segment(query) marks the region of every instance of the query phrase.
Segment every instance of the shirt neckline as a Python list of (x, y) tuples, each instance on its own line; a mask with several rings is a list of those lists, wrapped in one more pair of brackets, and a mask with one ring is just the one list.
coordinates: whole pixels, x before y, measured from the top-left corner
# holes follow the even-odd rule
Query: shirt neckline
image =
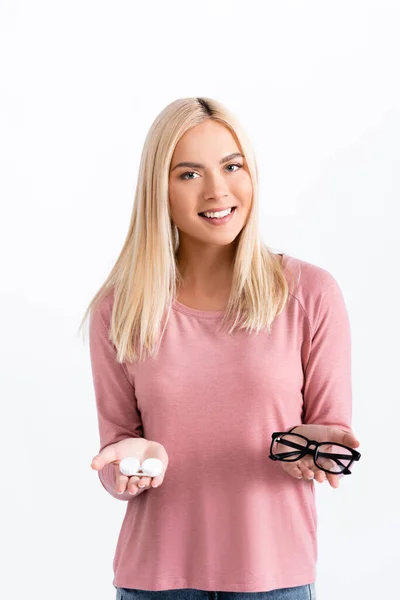
[[(224, 314), (226, 310), (205, 310), (195, 309), (187, 306), (177, 300), (173, 300), (172, 308), (178, 311), (188, 315), (202, 318), (217, 319), (221, 318)], [(274, 254), (282, 254), (282, 262), (281, 260), (282, 267), (285, 267), (287, 261), (288, 255), (282, 252)]]

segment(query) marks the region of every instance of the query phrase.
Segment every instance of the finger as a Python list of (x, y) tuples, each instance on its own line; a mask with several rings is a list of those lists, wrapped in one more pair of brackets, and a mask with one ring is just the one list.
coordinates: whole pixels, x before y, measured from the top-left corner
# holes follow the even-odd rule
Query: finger
[(318, 468), (315, 464), (314, 459), (312, 455), (306, 455), (299, 461), (302, 466), (306, 467), (315, 473), (318, 469)]
[(313, 461), (313, 457), (310, 455), (306, 455), (297, 461), (298, 466), (304, 479), (313, 479), (315, 473), (316, 467)]
[(284, 471), (289, 475), (297, 479), (302, 479), (303, 476), (298, 464), (295, 463), (289, 464), (281, 462), (281, 466)]
[(329, 441), (336, 443), (343, 444), (352, 448), (357, 448), (360, 444), (359, 442), (353, 433), (342, 429), (337, 427), (331, 426), (333, 427), (329, 427), (328, 433), (328, 437)]
[[(317, 467), (314, 461), (312, 456), (307, 456), (302, 459), (301, 462), (303, 469), (306, 468), (308, 469), (307, 479), (312, 479), (311, 475), (309, 471), (311, 471), (315, 480), (321, 483), (326, 479), (324, 471)], [(304, 472), (303, 475), (304, 477)]]
[(127, 491), (127, 486), (129, 482), (129, 476), (123, 475), (120, 470), (119, 468), (119, 464), (115, 464), (114, 466), (115, 472), (115, 486), (117, 493), (121, 494)]
[(160, 475), (152, 478), (151, 487), (155, 488), (160, 486), (163, 482), (163, 478), (164, 479), (162, 475)]
[(122, 474), (121, 474), (119, 469), (119, 465), (114, 465), (115, 473), (115, 487), (116, 491), (120, 494), (126, 491), (126, 487), (129, 479), (129, 477)]
[(310, 480), (314, 478), (314, 471), (310, 468), (304, 465), (305, 464), (300, 464), (299, 467), (302, 474), (302, 477), (305, 479)]
[(321, 483), (326, 480), (326, 474), (325, 472), (321, 470), (317, 470), (315, 473), (314, 478), (317, 482)]
[[(320, 483), (321, 483), (326, 480), (325, 472), (321, 469), (317, 467), (314, 461), (312, 456), (308, 456), (303, 459), (305, 462), (305, 466), (307, 466), (309, 470), (313, 472), (314, 476), (314, 479)], [(309, 478), (311, 479), (311, 477), (309, 474)]]
[(325, 457), (321, 457), (321, 455), (318, 459), (319, 464), (328, 471), (333, 471), (338, 468), (336, 467), (338, 466), (332, 459)]
[(141, 488), (149, 487), (149, 486), (151, 482), (151, 478), (146, 476), (147, 477), (140, 477), (140, 480), (138, 484), (138, 487)]
[(127, 489), (128, 492), (133, 495), (137, 493), (139, 489), (137, 484), (139, 483), (140, 479), (140, 477), (136, 476), (130, 476), (129, 479)]
[(330, 473), (326, 473), (327, 479), (332, 488), (338, 488), (339, 486), (339, 476), (335, 474)]
[(107, 464), (111, 463), (118, 460), (115, 450), (115, 446), (113, 444), (105, 447), (98, 455), (94, 457), (91, 464), (91, 468), (95, 470), (99, 470), (103, 468)]
[(357, 448), (360, 444), (360, 443), (352, 432), (346, 432), (344, 438), (344, 445), (346, 445), (352, 448)]

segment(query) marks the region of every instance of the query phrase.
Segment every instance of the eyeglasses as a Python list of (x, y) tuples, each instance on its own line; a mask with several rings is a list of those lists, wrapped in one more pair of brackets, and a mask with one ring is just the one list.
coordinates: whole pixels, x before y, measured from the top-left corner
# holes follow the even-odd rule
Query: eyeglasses
[[(338, 474), (351, 474), (350, 467), (354, 461), (360, 460), (361, 454), (354, 449), (341, 444), (330, 442), (318, 442), (314, 440), (310, 440), (305, 436), (288, 432), (273, 432), (269, 458), (273, 460), (293, 462), (298, 460), (308, 454), (312, 455), (315, 464), (317, 468), (329, 473)], [(287, 448), (293, 448), (289, 452)]]

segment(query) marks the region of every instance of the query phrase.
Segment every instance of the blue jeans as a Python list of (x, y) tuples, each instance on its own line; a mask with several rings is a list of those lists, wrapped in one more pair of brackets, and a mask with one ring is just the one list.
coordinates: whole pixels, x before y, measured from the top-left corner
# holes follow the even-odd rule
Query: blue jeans
[(316, 600), (315, 583), (305, 585), (287, 588), (278, 589), (265, 592), (236, 592), (220, 591), (222, 592), (206, 591), (189, 588), (155, 591), (125, 588), (116, 588), (116, 600)]

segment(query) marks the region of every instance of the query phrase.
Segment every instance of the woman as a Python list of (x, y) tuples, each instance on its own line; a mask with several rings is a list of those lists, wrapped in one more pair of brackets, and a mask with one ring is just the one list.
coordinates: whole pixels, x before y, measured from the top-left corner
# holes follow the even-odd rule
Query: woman
[[(261, 591), (266, 600), (303, 600), (315, 597), (317, 523), (313, 479), (337, 487), (339, 476), (318, 469), (310, 457), (289, 463), (268, 460), (272, 432), (293, 429), (312, 440), (341, 442), (354, 448), (360, 444), (351, 432), (350, 326), (342, 293), (334, 277), (326, 270), (289, 255), (275, 253), (259, 240), (257, 167), (251, 146), (237, 119), (219, 101), (203, 98), (184, 98), (173, 102), (162, 111), (151, 127), (143, 149), (133, 212), (125, 244), (111, 273), (90, 304), (90, 350), (101, 447), (91, 466), (98, 472), (102, 485), (115, 498), (128, 501), (113, 564), (118, 599), (149, 598), (156, 592), (167, 600), (205, 600), (211, 595), (230, 600), (239, 593), (244, 600)], [(158, 477), (128, 477), (119, 472), (119, 462), (127, 456), (160, 458), (164, 470)]]

